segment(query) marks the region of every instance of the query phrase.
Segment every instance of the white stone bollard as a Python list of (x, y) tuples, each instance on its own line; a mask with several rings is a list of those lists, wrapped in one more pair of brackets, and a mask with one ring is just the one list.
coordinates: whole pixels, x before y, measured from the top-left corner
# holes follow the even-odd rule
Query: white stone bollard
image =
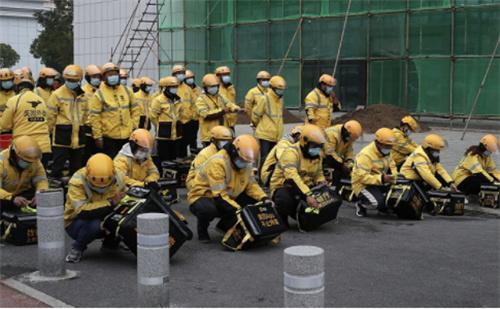
[(139, 304), (142, 307), (169, 307), (169, 292), (168, 288), (169, 278), (169, 219), (168, 215), (161, 213), (148, 213), (137, 216), (137, 277)]
[(284, 307), (324, 307), (324, 251), (322, 248), (311, 246), (295, 246), (284, 249)]

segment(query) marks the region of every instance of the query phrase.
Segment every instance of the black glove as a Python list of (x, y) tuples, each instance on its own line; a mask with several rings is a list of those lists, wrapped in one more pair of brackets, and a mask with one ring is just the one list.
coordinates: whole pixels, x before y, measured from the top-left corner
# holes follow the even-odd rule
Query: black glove
[(156, 192), (160, 191), (160, 185), (156, 182), (150, 182), (146, 184), (146, 187), (151, 190)]

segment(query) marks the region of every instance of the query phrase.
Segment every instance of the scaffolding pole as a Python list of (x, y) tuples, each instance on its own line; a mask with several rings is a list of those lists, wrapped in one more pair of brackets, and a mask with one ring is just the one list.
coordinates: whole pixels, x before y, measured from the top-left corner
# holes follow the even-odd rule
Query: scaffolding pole
[(333, 71), (332, 76), (335, 77), (336, 72), (340, 56), (341, 50), (343, 43), (344, 36), (347, 24), (348, 18), (350, 11), (352, 0), (349, 0), (344, 20), (339, 44), (336, 57)]
[(290, 42), (287, 50), (283, 58), (278, 71), (276, 75), (280, 75), (284, 66), (284, 64), (286, 60), (288, 57), (289, 52), (290, 52), (294, 42), (301, 27), (303, 20), (303, 18), (300, 18), (295, 32)]

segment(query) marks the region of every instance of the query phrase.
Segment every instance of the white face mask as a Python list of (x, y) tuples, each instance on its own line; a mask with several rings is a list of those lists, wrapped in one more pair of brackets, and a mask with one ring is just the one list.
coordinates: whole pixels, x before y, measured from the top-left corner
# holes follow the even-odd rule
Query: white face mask
[(143, 161), (147, 159), (149, 153), (147, 151), (139, 150), (134, 154), (134, 158), (139, 161)]
[(431, 151), (431, 156), (436, 159), (437, 158), (439, 158), (440, 152), (438, 151)]
[(218, 141), (216, 146), (217, 146), (218, 149), (222, 149), (225, 145), (229, 143), (229, 141)]
[(221, 78), (222, 82), (225, 84), (229, 84), (231, 81), (231, 76), (229, 75), (223, 75)]
[(89, 182), (89, 186), (91, 190), (99, 194), (104, 194), (108, 192), (110, 188), (110, 186), (101, 188), (92, 186)]
[(218, 93), (219, 89), (219, 87), (217, 86), (212, 86), (207, 88), (207, 92), (212, 95), (216, 95)]
[(333, 91), (333, 87), (329, 86), (328, 85), (325, 89), (325, 93), (328, 95), (330, 95)]
[(260, 83), (263, 88), (267, 88), (271, 85), (270, 84), (269, 80), (262, 80)]

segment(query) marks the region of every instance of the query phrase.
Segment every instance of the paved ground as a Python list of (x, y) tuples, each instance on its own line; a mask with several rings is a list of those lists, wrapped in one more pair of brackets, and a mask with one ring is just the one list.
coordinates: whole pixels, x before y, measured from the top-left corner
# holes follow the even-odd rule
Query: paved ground
[[(499, 224), (500, 210), (494, 215), (471, 211), (462, 217), (427, 217), (422, 221), (404, 221), (393, 218), (381, 218), (374, 214), (367, 218), (356, 218), (351, 204), (343, 204), (337, 221), (311, 233), (300, 233), (293, 229), (285, 233), (281, 244), (238, 253), (226, 251), (217, 242), (221, 236), (212, 229), (213, 244), (203, 245), (194, 240), (182, 247), (171, 262), (171, 301), (174, 306), (192, 307), (278, 307), (283, 305), (282, 250), (289, 246), (303, 244), (316, 245), (326, 249), (326, 306), (334, 307), (500, 307)], [(136, 261), (133, 255), (126, 251), (104, 254), (99, 251), (99, 242), (90, 247), (81, 263), (67, 267), (81, 272), (79, 278), (64, 282), (28, 284), (70, 305), (81, 307), (135, 307), (136, 285)], [(36, 270), (36, 246), (18, 247), (7, 245), (0, 248), (0, 272), (5, 278)], [(467, 145), (476, 143), (485, 132), (471, 132), (464, 143), (459, 140), (460, 132), (438, 131), (448, 139), (450, 146), (441, 160), (450, 173)], [(195, 221), (184, 202), (173, 207), (187, 215), (191, 227), (195, 227)], [(356, 151), (371, 139), (368, 135), (355, 147)], [(420, 142), (424, 134), (416, 134), (415, 139)]]
[(16, 308), (20, 307), (21, 308), (41, 308), (48, 307), (47, 305), (39, 301), (17, 291), (1, 283), (0, 284), (0, 307), (5, 308), (11, 307)]

